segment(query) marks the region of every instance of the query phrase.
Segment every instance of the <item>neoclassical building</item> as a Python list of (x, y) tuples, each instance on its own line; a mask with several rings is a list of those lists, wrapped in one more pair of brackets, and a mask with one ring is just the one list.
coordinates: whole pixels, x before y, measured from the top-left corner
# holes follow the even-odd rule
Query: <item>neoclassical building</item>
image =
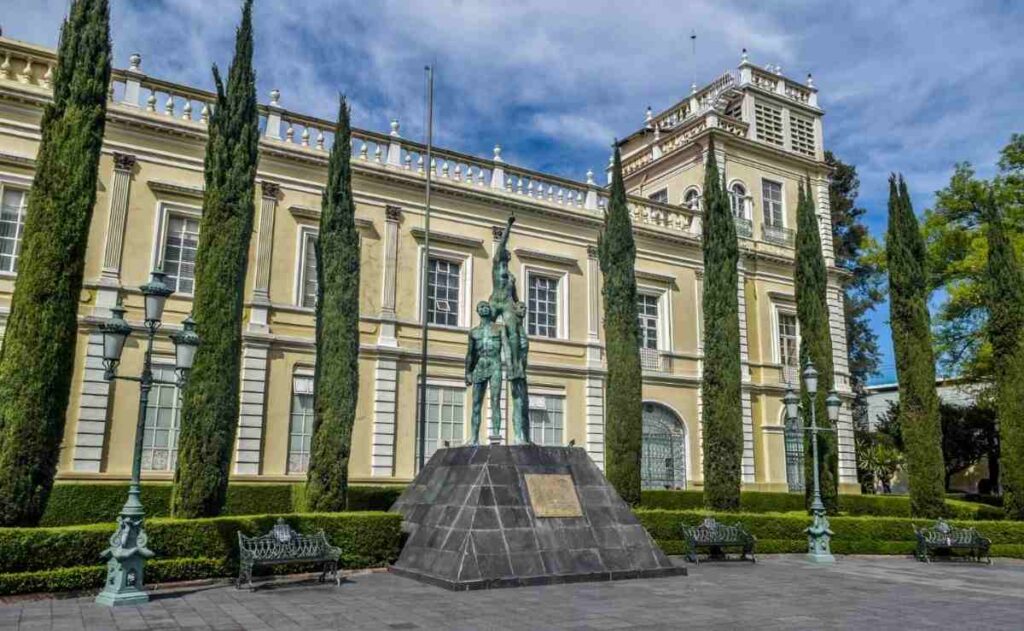
[[(531, 337), (530, 414), (537, 443), (582, 445), (600, 466), (605, 458), (605, 384), (600, 273), (595, 250), (607, 196), (603, 176), (574, 181), (506, 163), (498, 146), (487, 159), (439, 147), (426, 165), (423, 144), (403, 137), (397, 120), (385, 132), (354, 130), (352, 161), (362, 262), (360, 392), (350, 472), (353, 482), (406, 483), (435, 448), (468, 440), (470, 405), (463, 377), (466, 334), (475, 321), (472, 306), (490, 292), (490, 253), (510, 212), (518, 218), (510, 244)], [(731, 195), (741, 250), (739, 282), (744, 428), (743, 481), (746, 488), (776, 491), (801, 488), (800, 446), (787, 440), (779, 398), (795, 375), (799, 335), (793, 295), (793, 241), (798, 183), (810, 178), (829, 273), (829, 302), (837, 386), (847, 402), (850, 396), (839, 270), (834, 267), (818, 90), (747, 61), (745, 54), (738, 67), (659, 113), (648, 110), (638, 129), (620, 142), (636, 238), (644, 382), (644, 482), (649, 488), (702, 487), (701, 413), (702, 328), (702, 313), (701, 184), (710, 139)], [(175, 291), (167, 305), (165, 330), (175, 330), (190, 312), (203, 192), (203, 160), (212, 93), (149, 76), (135, 54), (126, 69), (114, 69), (97, 196), (89, 237), (74, 380), (60, 460), (60, 480), (118, 480), (128, 478), (138, 399), (137, 385), (104, 382), (99, 327), (120, 295), (137, 332), (129, 341), (120, 370), (135, 375), (141, 367), (142, 285), (155, 267), (164, 270)], [(260, 108), (262, 139), (249, 270), (245, 286), (244, 341), (239, 427), (231, 471), (239, 481), (298, 481), (305, 478), (312, 424), (312, 380), (314, 361), (315, 242), (333, 123), (283, 108), (276, 90)], [(0, 338), (17, 277), (18, 252), (39, 141), (41, 109), (51, 96), (54, 50), (0, 37)], [(157, 386), (151, 396), (144, 433), (144, 478), (168, 481), (173, 475), (179, 426), (179, 400), (173, 387)], [(857, 489), (850, 411), (845, 405), (838, 428), (841, 484), (850, 493)], [(427, 301), (429, 348), (426, 424), (419, 427), (417, 415), (422, 301)], [(424, 251), (425, 173), (434, 171), (429, 256)], [(158, 373), (172, 374), (173, 351), (165, 335), (158, 338)], [(429, 285), (423, 292), (418, 278), (428, 265)]]

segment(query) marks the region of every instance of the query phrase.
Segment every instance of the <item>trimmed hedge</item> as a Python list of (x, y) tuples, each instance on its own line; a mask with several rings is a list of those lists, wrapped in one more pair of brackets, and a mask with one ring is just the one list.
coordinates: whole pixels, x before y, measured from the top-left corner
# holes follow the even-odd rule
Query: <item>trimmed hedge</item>
[[(127, 483), (59, 483), (54, 486), (40, 525), (49, 527), (113, 522), (125, 501), (128, 487)], [(229, 485), (224, 516), (307, 512), (303, 483), (239, 483)], [(349, 511), (387, 511), (404, 489), (404, 486), (378, 486), (365, 485), (349, 487)], [(170, 517), (170, 501), (173, 485), (169, 483), (143, 483), (142, 496), (148, 518)]]
[[(709, 515), (724, 523), (739, 522), (758, 538), (758, 552), (767, 553), (805, 552), (807, 548), (807, 540), (803, 530), (808, 526), (808, 517), (802, 513), (744, 513), (712, 512), (700, 510), (673, 511), (665, 510), (639, 510), (635, 512), (641, 522), (666, 553), (681, 554), (685, 547), (680, 530), (681, 523), (696, 524)], [(931, 520), (888, 517), (836, 516), (829, 519), (833, 532), (832, 551), (841, 554), (912, 554), (916, 546), (912, 525), (929, 525)], [(1007, 521), (979, 521), (951, 520), (951, 524), (962, 527), (976, 527), (982, 535), (991, 539), (993, 556), (1024, 558), (1024, 523)]]
[[(383, 566), (397, 558), (401, 539), (401, 517), (397, 514), (373, 512), (267, 515), (186, 520), (164, 519), (147, 520), (146, 529), (157, 561), (146, 566), (155, 568), (147, 580), (178, 580), (228, 575), (237, 569), (237, 532), (253, 535), (267, 533), (279, 516), (285, 517), (297, 531), (314, 532), (322, 528), (331, 542), (342, 549), (340, 566), (346, 568)], [(33, 591), (55, 591), (93, 587), (96, 575), (101, 585), (103, 576), (99, 555), (107, 546), (112, 530), (110, 523), (53, 528), (20, 528), (0, 529), (0, 595)]]
[[(840, 513), (849, 516), (910, 517), (909, 497), (898, 495), (839, 495)], [(803, 494), (794, 493), (745, 491), (741, 495), (741, 511), (747, 513), (784, 513), (805, 510)], [(704, 510), (703, 493), (696, 491), (651, 490), (643, 492), (642, 509), (683, 510)], [(957, 519), (990, 521), (1006, 519), (1002, 510), (985, 504), (947, 499), (946, 503), (947, 517)]]

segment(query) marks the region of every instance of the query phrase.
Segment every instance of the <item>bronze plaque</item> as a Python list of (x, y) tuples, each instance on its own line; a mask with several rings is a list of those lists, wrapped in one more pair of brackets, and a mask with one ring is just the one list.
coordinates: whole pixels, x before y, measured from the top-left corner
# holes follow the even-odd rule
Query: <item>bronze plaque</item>
[(567, 474), (524, 474), (532, 508), (537, 517), (583, 517), (581, 506), (573, 484), (572, 476)]

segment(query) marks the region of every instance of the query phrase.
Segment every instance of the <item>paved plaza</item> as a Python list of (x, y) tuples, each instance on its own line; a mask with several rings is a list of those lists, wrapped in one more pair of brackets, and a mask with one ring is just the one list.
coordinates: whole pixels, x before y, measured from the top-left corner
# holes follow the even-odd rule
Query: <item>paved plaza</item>
[(1024, 629), (1024, 562), (1000, 559), (992, 566), (955, 562), (920, 563), (904, 557), (844, 557), (833, 567), (810, 567), (797, 555), (763, 557), (756, 565), (737, 562), (700, 564), (687, 577), (453, 593), (382, 572), (357, 573), (339, 587), (307, 581), (286, 581), (265, 585), (255, 592), (239, 591), (223, 583), (158, 590), (148, 606), (113, 611), (93, 604), (90, 597), (55, 599), (12, 598), (0, 602), (0, 629), (68, 631), (86, 629), (231, 629), (462, 630), (513, 629), (872, 629)]

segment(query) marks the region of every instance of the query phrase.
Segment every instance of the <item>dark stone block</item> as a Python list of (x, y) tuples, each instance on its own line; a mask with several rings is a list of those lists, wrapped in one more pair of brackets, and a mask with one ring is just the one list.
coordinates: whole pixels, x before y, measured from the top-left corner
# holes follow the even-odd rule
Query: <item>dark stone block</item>
[[(527, 446), (468, 446), (437, 451), (391, 509), (403, 516), (403, 529), (411, 534), (393, 568), (394, 572), (449, 589), (462, 590), (685, 574), (685, 570), (673, 567), (582, 448)], [(571, 518), (537, 518), (529, 501), (524, 474), (571, 474), (585, 517)]]

